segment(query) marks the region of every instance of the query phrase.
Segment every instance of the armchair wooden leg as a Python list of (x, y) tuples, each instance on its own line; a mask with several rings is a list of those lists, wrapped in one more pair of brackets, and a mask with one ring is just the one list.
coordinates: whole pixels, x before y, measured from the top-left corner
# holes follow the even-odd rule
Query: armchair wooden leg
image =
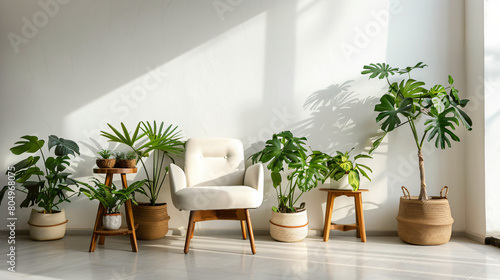
[(245, 216), (248, 229), (248, 233), (250, 238), (250, 242), (253, 255), (254, 254), (256, 253), (255, 243), (254, 240), (254, 236), (251, 221), (249, 211), (248, 209), (245, 209)]
[(245, 225), (245, 221), (242, 220), (240, 221), (241, 223), (242, 236), (245, 241), (247, 238), (247, 234)]
[(194, 235), (195, 223), (194, 221), (192, 224), (192, 229), (190, 237), (190, 239), (192, 239)]
[(186, 255), (189, 251), (189, 248), (191, 237), (193, 233), (194, 229), (194, 219), (195, 215), (194, 212), (196, 211), (190, 211), (190, 215), (188, 225), (188, 229), (186, 235), (186, 239), (185, 243), (184, 252)]

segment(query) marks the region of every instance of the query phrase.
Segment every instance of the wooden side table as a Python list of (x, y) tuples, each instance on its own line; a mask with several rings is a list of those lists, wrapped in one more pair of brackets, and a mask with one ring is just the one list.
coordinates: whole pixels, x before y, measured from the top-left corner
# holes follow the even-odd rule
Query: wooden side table
[[(330, 229), (345, 231), (356, 230), (357, 234), (357, 238), (361, 238), (361, 242), (366, 242), (366, 237), (364, 219), (362, 203), (362, 192), (367, 192), (370, 190), (364, 189), (358, 189), (358, 191), (348, 190), (331, 189), (327, 188), (321, 188), (320, 191), (324, 191), (328, 192), (325, 219), (323, 240), (326, 242), (329, 240)], [(356, 223), (354, 224), (336, 224), (331, 222), (333, 207), (335, 198), (339, 197), (344, 195), (350, 197), (354, 197), (355, 201)]]
[[(99, 236), (99, 244), (103, 245), (105, 240), (105, 236), (130, 235), (130, 241), (133, 252), (138, 252), (138, 249), (135, 231), (139, 225), (134, 223), (134, 218), (133, 218), (131, 201), (129, 200), (125, 202), (125, 213), (127, 225), (127, 228), (121, 228), (117, 230), (106, 230), (102, 228), (102, 217), (106, 210), (100, 202), (99, 207), (97, 212), (96, 219), (91, 242), (89, 252), (94, 252), (96, 247), (97, 239)], [(99, 174), (106, 174), (105, 185), (111, 186), (114, 173), (121, 175), (122, 186), (124, 189), (128, 187), (126, 176), (128, 174), (137, 173), (137, 168), (96, 168), (92, 171)]]

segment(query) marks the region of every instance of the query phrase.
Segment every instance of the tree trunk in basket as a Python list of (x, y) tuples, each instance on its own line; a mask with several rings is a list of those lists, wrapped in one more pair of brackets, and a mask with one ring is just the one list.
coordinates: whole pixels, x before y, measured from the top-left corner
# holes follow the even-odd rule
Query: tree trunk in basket
[(428, 200), (427, 190), (426, 189), (425, 176), (424, 161), (423, 154), (421, 149), (418, 150), (419, 168), (420, 174), (421, 188), (419, 198), (419, 200), (425, 201), (423, 200)]

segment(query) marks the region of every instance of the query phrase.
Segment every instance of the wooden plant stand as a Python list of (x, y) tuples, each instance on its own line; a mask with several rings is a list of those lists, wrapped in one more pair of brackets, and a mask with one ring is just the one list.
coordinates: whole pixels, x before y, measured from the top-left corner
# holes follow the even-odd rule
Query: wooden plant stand
[[(364, 219), (362, 203), (362, 192), (367, 192), (370, 190), (364, 189), (358, 189), (358, 191), (348, 190), (331, 189), (327, 188), (321, 188), (320, 191), (324, 191), (328, 192), (325, 220), (324, 228), (323, 241), (326, 242), (329, 240), (330, 229), (345, 231), (356, 230), (357, 234), (357, 238), (361, 238), (361, 242), (366, 242), (366, 237)], [(354, 197), (355, 201), (356, 223), (354, 224), (336, 224), (331, 222), (333, 209), (334, 201), (336, 197), (345, 196)]]
[[(99, 202), (99, 207), (97, 212), (96, 219), (91, 242), (89, 252), (94, 252), (96, 247), (98, 236), (99, 238), (99, 244), (104, 246), (105, 236), (130, 235), (130, 241), (133, 252), (138, 252), (138, 249), (135, 230), (136, 231), (138, 224), (134, 224), (134, 218), (133, 218), (131, 201), (129, 200), (125, 202), (125, 213), (127, 225), (127, 228), (122, 228), (115, 230), (106, 230), (102, 228), (102, 218), (106, 208)], [(92, 171), (99, 174), (106, 174), (105, 183), (106, 185), (111, 186), (114, 174), (120, 174), (121, 176), (122, 186), (124, 189), (128, 187), (126, 176), (128, 174), (137, 173), (137, 168), (96, 168)]]

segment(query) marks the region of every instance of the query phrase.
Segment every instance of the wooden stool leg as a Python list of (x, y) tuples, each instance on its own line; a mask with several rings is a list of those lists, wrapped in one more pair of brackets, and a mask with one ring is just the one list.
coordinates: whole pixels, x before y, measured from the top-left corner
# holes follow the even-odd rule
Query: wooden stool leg
[(245, 209), (245, 216), (248, 229), (248, 233), (250, 238), (251, 249), (253, 254), (256, 254), (256, 250), (254, 238), (253, 230), (250, 217), (249, 210), (247, 209)]
[(247, 234), (245, 225), (245, 221), (241, 220), (240, 222), (241, 226), (242, 234), (243, 239), (246, 240), (247, 238)]
[(186, 235), (186, 239), (185, 243), (184, 252), (186, 255), (189, 251), (189, 248), (191, 237), (193, 233), (194, 229), (194, 223), (195, 211), (190, 211), (190, 215), (188, 225), (188, 229)]
[(356, 215), (358, 222), (358, 228), (360, 235), (361, 240), (362, 242), (366, 242), (366, 234), (365, 230), (364, 217), (363, 210), (361, 193), (359, 193), (355, 195), (355, 199)]
[(327, 242), (329, 239), (330, 230), (331, 222), (333, 207), (333, 203), (335, 198), (333, 194), (332, 193), (328, 193), (327, 200), (324, 228), (323, 239), (324, 242)]
[[(132, 205), (130, 200), (125, 201), (125, 212), (127, 225), (129, 230), (131, 230), (130, 237), (130, 241), (133, 252), (138, 252), (138, 248), (135, 230), (135, 226), (133, 216), (132, 209)], [(126, 176), (126, 174), (121, 174), (122, 188), (127, 190), (128, 186)]]
[[(99, 236), (95, 233), (101, 226), (102, 224), (102, 217), (104, 213), (105, 210), (103, 205), (100, 202), (99, 204), (98, 211), (97, 211), (95, 224), (90, 246), (89, 251), (90, 252), (94, 252), (97, 244), (97, 240)], [(100, 240), (99, 244), (101, 244), (101, 245), (104, 244), (104, 239), (103, 239)], [(101, 236), (101, 238), (103, 237), (105, 236)], [(102, 240), (102, 244), (101, 242), (101, 241)]]

